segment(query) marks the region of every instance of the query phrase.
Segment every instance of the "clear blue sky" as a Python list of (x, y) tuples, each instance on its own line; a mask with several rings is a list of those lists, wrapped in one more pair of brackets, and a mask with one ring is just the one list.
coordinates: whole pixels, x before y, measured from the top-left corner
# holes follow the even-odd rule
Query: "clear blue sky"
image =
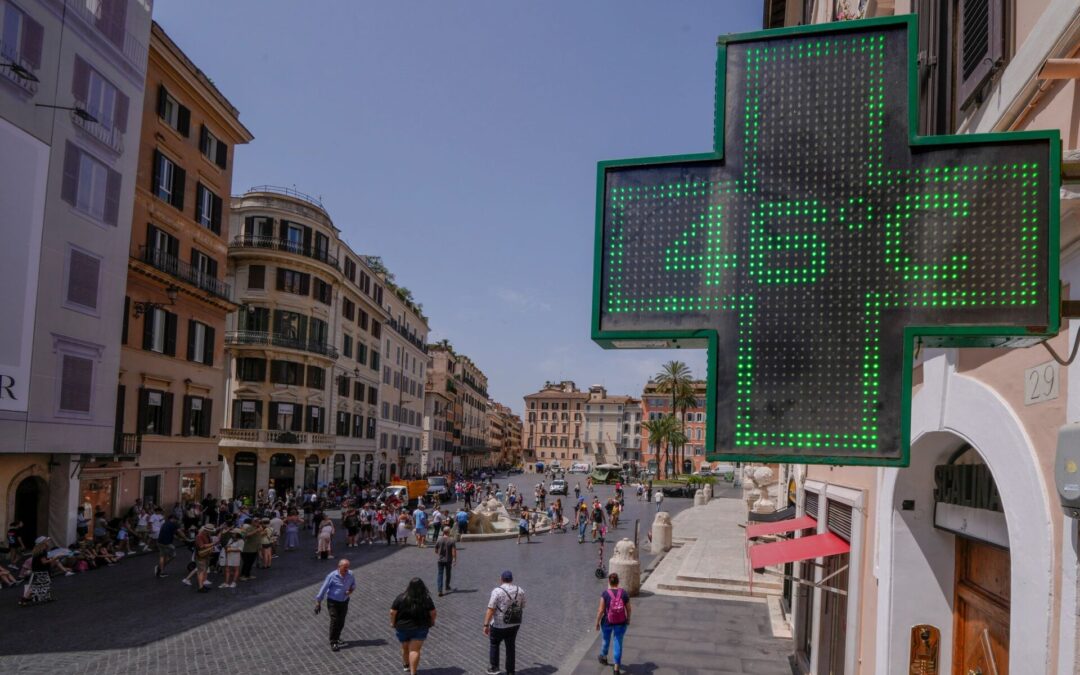
[(157, 0), (154, 17), (233, 103), (256, 140), (236, 152), (234, 193), (258, 184), (277, 184), (319, 195), (350, 245), (360, 253), (382, 256), (401, 284), (410, 288), (429, 316), (433, 340), (445, 338), (485, 370), (492, 396), (521, 412), (523, 395), (539, 389), (546, 380), (574, 379), (580, 387), (603, 383), (611, 392), (638, 395), (646, 379), (674, 356), (688, 362), (698, 376), (704, 376), (704, 351), (604, 351), (589, 340), (596, 170), (597, 160), (708, 151), (711, 147), (716, 36), (761, 28), (761, 0), (448, 0), (434, 1)]

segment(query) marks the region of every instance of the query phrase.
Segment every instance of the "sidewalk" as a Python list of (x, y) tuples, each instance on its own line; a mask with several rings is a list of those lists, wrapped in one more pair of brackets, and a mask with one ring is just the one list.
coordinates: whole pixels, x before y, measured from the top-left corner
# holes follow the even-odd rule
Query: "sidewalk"
[[(793, 672), (788, 657), (794, 651), (789, 633), (779, 611), (779, 586), (775, 579), (756, 574), (752, 593), (748, 582), (744, 548), (744, 531), (739, 525), (746, 520), (746, 508), (741, 489), (718, 484), (715, 498), (706, 506), (686, 509), (673, 518), (674, 548), (668, 552), (644, 582), (640, 596), (632, 600), (633, 619), (625, 640), (622, 672), (646, 675), (720, 675), (742, 673), (789, 675)], [(572, 672), (576, 675), (606, 675), (612, 668), (598, 663), (600, 639), (596, 635)]]

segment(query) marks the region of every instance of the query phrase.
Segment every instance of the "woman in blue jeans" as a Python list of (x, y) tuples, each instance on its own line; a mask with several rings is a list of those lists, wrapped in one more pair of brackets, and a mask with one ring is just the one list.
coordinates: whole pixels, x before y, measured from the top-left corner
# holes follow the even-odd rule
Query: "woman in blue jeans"
[(601, 664), (608, 665), (607, 655), (613, 638), (614, 642), (613, 656), (615, 673), (620, 673), (623, 640), (631, 615), (630, 597), (624, 589), (619, 588), (619, 577), (615, 572), (608, 575), (609, 587), (602, 594), (598, 608), (596, 623), (596, 629), (602, 631), (602, 640), (601, 651), (598, 659)]

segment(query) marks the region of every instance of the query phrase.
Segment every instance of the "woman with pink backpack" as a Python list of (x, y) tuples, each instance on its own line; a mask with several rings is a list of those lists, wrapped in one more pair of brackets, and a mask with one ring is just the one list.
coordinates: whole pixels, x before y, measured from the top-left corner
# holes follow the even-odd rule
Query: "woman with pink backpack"
[(598, 609), (596, 621), (596, 629), (602, 632), (602, 641), (600, 654), (598, 659), (601, 664), (608, 665), (607, 655), (613, 637), (614, 641), (613, 659), (614, 673), (620, 673), (623, 639), (631, 616), (630, 597), (626, 590), (619, 588), (619, 576), (614, 572), (608, 575), (609, 587), (602, 593)]

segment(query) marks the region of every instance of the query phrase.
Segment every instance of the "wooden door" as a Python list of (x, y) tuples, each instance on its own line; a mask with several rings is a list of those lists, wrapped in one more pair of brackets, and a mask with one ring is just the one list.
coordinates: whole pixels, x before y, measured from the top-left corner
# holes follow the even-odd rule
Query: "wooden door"
[(1008, 675), (1010, 601), (1010, 551), (977, 541), (956, 537), (956, 570), (955, 574), (953, 675)]

